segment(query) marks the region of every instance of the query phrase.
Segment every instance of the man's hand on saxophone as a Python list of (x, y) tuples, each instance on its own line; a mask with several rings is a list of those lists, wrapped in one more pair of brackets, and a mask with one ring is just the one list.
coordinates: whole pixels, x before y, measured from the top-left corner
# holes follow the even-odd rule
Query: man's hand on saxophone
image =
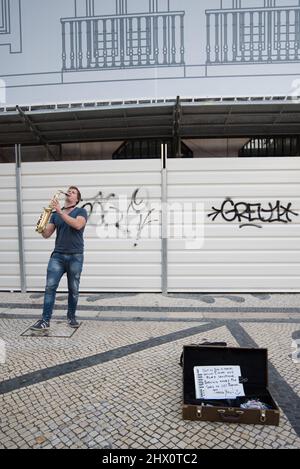
[(60, 206), (59, 200), (55, 199), (52, 199), (51, 203), (50, 203), (52, 208), (59, 214), (62, 214), (62, 210)]

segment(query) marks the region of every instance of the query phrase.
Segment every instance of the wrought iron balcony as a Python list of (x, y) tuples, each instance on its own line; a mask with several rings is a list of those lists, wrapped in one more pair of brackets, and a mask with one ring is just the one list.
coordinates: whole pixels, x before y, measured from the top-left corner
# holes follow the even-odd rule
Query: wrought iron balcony
[(207, 42), (207, 64), (258, 63), (281, 63), (300, 60), (300, 6), (285, 7), (243, 8), (215, 10), (206, 10)]
[(184, 12), (161, 12), (157, 13), (150, 13), (72, 18), (61, 18), (62, 30), (62, 67), (63, 71), (141, 67), (184, 65)]

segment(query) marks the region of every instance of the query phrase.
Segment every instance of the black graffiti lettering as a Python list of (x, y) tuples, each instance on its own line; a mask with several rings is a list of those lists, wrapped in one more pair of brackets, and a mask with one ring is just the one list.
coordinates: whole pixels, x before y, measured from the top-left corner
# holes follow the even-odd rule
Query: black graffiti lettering
[(93, 210), (93, 206), (92, 204), (88, 202), (88, 203), (83, 204), (82, 207), (83, 208), (87, 211), (88, 216), (88, 220), (89, 219), (91, 215)]
[(143, 204), (145, 204), (144, 200), (142, 197), (139, 202), (138, 199), (138, 194), (140, 190), (141, 192), (141, 188), (137, 188), (133, 193), (131, 198), (131, 202), (129, 206), (129, 208), (132, 207), (135, 212), (139, 212), (143, 209), (138, 206), (144, 207), (143, 206)]
[[(273, 208), (271, 203), (268, 203), (269, 209), (261, 207), (261, 204), (258, 204), (258, 214), (260, 221), (265, 222), (271, 222), (273, 214)], [(268, 213), (268, 217), (267, 215)]]
[(253, 216), (256, 212), (255, 208), (254, 210), (255, 204), (251, 205), (244, 202), (240, 202), (240, 203), (235, 204), (236, 215), (239, 221), (245, 220), (249, 221), (253, 221), (258, 220), (258, 217)]
[(292, 219), (288, 216), (290, 215), (294, 216), (298, 216), (299, 214), (290, 210), (290, 208), (292, 205), (292, 203), (288, 203), (287, 207), (286, 208), (282, 206), (280, 206), (284, 211), (284, 215), (286, 216), (287, 220), (286, 222), (292, 222)]
[[(235, 209), (231, 210), (225, 210), (227, 204), (228, 202), (231, 206), (235, 206), (234, 205), (231, 199), (226, 199), (222, 204), (221, 208), (219, 209), (217, 209), (214, 207), (211, 208), (215, 211), (209, 214), (208, 213), (208, 217), (212, 216), (213, 217), (212, 220), (213, 221), (218, 217), (216, 216), (220, 215), (224, 218), (223, 219), (229, 222), (234, 220), (236, 216), (236, 211)], [(232, 218), (228, 218), (226, 214), (233, 213), (233, 217)]]
[(242, 228), (247, 226), (252, 227), (258, 228), (262, 228), (262, 226), (257, 224), (251, 223), (244, 223), (240, 225), (239, 224), (239, 228)]
[[(133, 192), (130, 203), (127, 210), (127, 219), (129, 225), (129, 218), (138, 218), (136, 241), (140, 239), (141, 233), (145, 226), (150, 224), (154, 221), (159, 221), (151, 219), (151, 215), (154, 209), (150, 209), (148, 201), (149, 197), (147, 193), (145, 198), (141, 194), (141, 188), (138, 188)], [(130, 211), (133, 213), (130, 215)], [(137, 198), (140, 197), (140, 199)]]
[(293, 221), (291, 216), (298, 216), (299, 214), (291, 210), (292, 203), (290, 201), (285, 208), (278, 199), (274, 205), (270, 201), (268, 204), (268, 208), (263, 208), (261, 203), (254, 203), (240, 202), (234, 203), (231, 198), (226, 198), (219, 209), (212, 207), (213, 212), (209, 213), (207, 217), (212, 217), (212, 221), (216, 220), (218, 216), (229, 222), (237, 221), (241, 223), (240, 227), (251, 226), (261, 228), (261, 226), (252, 222), (259, 221), (265, 223), (279, 222), (282, 223), (289, 223)]
[(276, 201), (276, 203), (273, 207), (271, 203), (268, 204), (270, 208), (269, 210), (261, 208), (259, 212), (269, 212), (270, 216), (267, 220), (265, 219), (261, 216), (262, 221), (267, 221), (271, 223), (274, 222), (289, 223), (293, 221), (290, 217), (290, 215), (297, 216), (299, 214), (289, 209), (292, 205), (292, 203), (288, 203), (287, 207), (281, 205), (280, 201)]

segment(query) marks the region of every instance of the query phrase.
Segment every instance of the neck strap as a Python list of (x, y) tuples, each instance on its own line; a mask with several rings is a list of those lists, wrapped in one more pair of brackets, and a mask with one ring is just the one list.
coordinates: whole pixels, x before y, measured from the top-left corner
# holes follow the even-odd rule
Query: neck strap
[(64, 210), (76, 207), (77, 204), (74, 205), (66, 207), (63, 207), (62, 210)]

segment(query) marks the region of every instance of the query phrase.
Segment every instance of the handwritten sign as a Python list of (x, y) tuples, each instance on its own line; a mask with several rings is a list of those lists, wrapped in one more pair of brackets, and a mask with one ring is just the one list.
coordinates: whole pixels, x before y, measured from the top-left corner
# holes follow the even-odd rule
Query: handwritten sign
[(239, 396), (245, 396), (243, 385), (240, 383), (241, 371), (240, 366), (195, 366), (194, 371), (195, 383), (196, 399), (234, 399)]

